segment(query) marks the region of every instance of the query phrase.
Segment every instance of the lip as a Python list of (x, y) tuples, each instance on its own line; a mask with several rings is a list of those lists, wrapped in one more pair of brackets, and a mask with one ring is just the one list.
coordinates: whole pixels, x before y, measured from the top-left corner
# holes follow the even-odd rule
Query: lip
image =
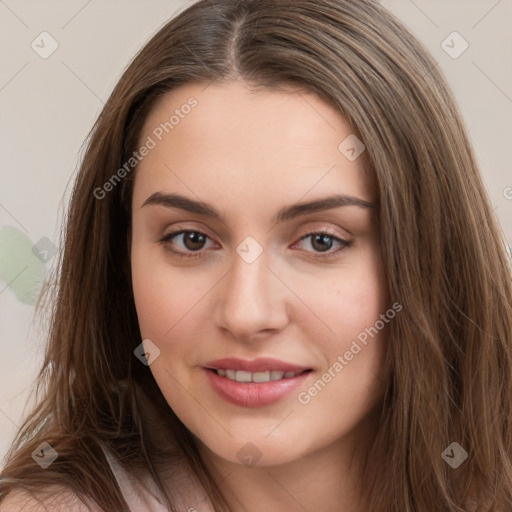
[(307, 367), (294, 364), (271, 358), (260, 358), (253, 360), (246, 360), (235, 358), (225, 358), (205, 363), (205, 367), (211, 369), (222, 369), (239, 370), (251, 372), (272, 371), (297, 372), (312, 369)]
[[(261, 407), (275, 403), (283, 399), (299, 387), (312, 372), (311, 368), (297, 365), (269, 358), (262, 358), (250, 361), (233, 358), (226, 358), (207, 363), (203, 369), (210, 384), (220, 397), (230, 403), (238, 406), (252, 408)], [(235, 381), (217, 374), (215, 369), (224, 369), (239, 370), (251, 372), (266, 371), (279, 371), (304, 372), (294, 377), (273, 381), (258, 383), (252, 382), (248, 383)]]

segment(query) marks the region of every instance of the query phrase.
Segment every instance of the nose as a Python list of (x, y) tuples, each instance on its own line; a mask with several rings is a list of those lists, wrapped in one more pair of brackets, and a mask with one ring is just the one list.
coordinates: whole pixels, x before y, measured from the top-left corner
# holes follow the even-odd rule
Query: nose
[(288, 308), (289, 291), (283, 283), (269, 267), (265, 251), (254, 261), (249, 263), (235, 253), (233, 266), (217, 288), (217, 295), (215, 299), (214, 321), (219, 328), (229, 334), (232, 338), (246, 342), (254, 341), (281, 331), (289, 323)]

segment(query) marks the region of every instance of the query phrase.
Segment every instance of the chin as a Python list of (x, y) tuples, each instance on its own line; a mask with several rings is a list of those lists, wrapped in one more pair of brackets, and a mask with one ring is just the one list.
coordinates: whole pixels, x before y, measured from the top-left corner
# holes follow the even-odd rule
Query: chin
[[(254, 436), (246, 435), (230, 439), (228, 443), (219, 443), (217, 439), (207, 444), (201, 441), (206, 450), (216, 458), (249, 468), (256, 467), (269, 467), (287, 464), (302, 458), (306, 456), (311, 450), (314, 450), (314, 443), (310, 444), (301, 439), (300, 441), (290, 436), (283, 435), (277, 438), (271, 439), (268, 435), (268, 429)], [(284, 443), (283, 438), (288, 440)]]

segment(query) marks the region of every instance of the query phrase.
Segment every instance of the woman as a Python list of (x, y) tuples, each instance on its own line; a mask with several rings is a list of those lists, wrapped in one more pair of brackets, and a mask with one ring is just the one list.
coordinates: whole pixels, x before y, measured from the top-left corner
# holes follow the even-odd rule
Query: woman
[(40, 382), (45, 393), (19, 433), (0, 479), (0, 510), (140, 510), (301, 510), (400, 511), (511, 510), (512, 310), (511, 274), (502, 235), (494, 218), (460, 114), (442, 75), (425, 49), (390, 13), (372, 0), (347, 1), (205, 0), (195, 3), (160, 30), (127, 68), (95, 125), (71, 201), (50, 338)]

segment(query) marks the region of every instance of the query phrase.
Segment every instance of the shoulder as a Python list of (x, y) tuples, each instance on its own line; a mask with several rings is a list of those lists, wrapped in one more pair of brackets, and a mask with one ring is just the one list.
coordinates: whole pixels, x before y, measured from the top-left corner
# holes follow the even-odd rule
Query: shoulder
[(88, 507), (71, 492), (65, 488), (56, 486), (46, 491), (44, 497), (38, 499), (33, 495), (23, 490), (16, 490), (9, 493), (0, 503), (0, 512), (105, 512), (93, 504), (88, 503)]

